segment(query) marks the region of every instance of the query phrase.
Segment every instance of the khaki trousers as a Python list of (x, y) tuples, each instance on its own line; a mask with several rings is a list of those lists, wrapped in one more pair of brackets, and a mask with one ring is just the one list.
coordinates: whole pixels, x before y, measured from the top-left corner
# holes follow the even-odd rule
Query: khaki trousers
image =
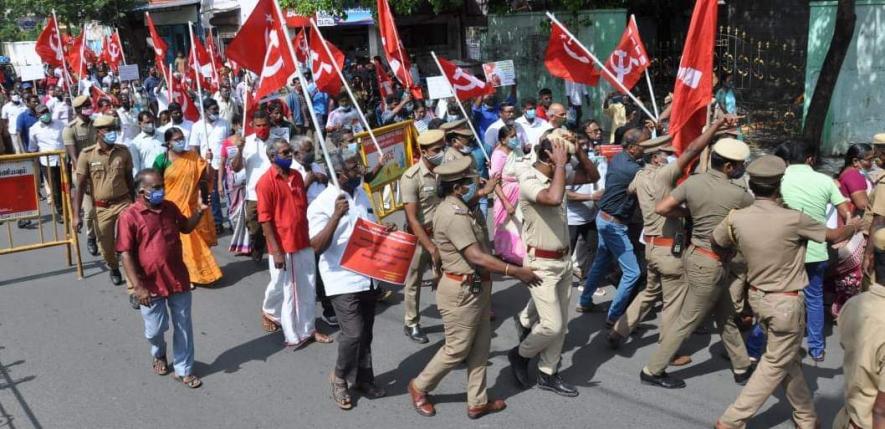
[(93, 197), (88, 193), (83, 196), (82, 206), (81, 206), (83, 215), (82, 217), (87, 236), (87, 238), (94, 239), (96, 238), (96, 211), (93, 202)]
[(658, 342), (662, 340), (667, 329), (671, 326), (678, 315), (687, 294), (687, 285), (685, 279), (682, 258), (673, 256), (670, 247), (646, 245), (645, 250), (647, 264), (646, 287), (636, 297), (628, 307), (624, 315), (620, 317), (613, 327), (614, 331), (623, 337), (629, 336), (642, 319), (643, 320), (658, 299), (663, 299), (663, 304)]
[(119, 215), (122, 211), (130, 205), (130, 201), (124, 201), (110, 206), (106, 208), (98, 207), (95, 209), (96, 217), (96, 236), (102, 256), (110, 269), (115, 269), (119, 268), (119, 262), (115, 246), (116, 222)]
[(462, 362), (466, 362), (467, 366), (468, 384), (467, 388), (468, 406), (475, 407), (487, 404), (486, 383), (486, 368), (490, 349), (491, 333), (490, 317), (491, 293), (491, 281), (483, 284), (480, 293), (475, 294), (470, 291), (472, 285), (468, 282), (459, 282), (443, 275), (437, 289), (437, 305), (444, 324), (445, 343), (413, 382), (418, 391), (427, 392), (434, 390), (442, 379), (454, 368)]
[[(533, 307), (537, 314), (538, 322), (533, 326), (524, 322), (524, 326), (532, 326), (531, 331), (525, 339), (519, 344), (519, 353), (522, 357), (531, 358), (539, 354), (538, 370), (546, 374), (551, 375), (557, 372), (566, 333), (566, 327), (568, 319), (568, 307), (570, 303), (572, 272), (572, 262), (568, 255), (559, 260), (536, 258), (529, 254), (524, 258), (524, 265), (534, 271), (542, 281), (540, 285), (528, 287), (532, 297)], [(528, 306), (523, 312), (531, 316), (531, 306)]]
[(661, 374), (667, 367), (681, 345), (712, 311), (716, 328), (728, 353), (734, 370), (744, 370), (750, 366), (750, 362), (743, 339), (734, 320), (735, 313), (735, 305), (723, 281), (727, 273), (722, 263), (700, 252), (692, 245), (685, 256), (684, 265), (688, 287), (684, 302), (678, 316), (663, 335), (664, 337), (645, 368), (646, 372), (655, 375)]
[(420, 320), (420, 315), (419, 311), (421, 287), (424, 273), (431, 266), (432, 260), (431, 255), (419, 244), (417, 247), (409, 268), (403, 290), (405, 311), (404, 322), (405, 326), (411, 327), (419, 324)]
[(759, 362), (758, 366), (735, 401), (718, 420), (723, 424), (732, 428), (745, 428), (747, 421), (758, 411), (779, 385), (783, 386), (786, 398), (793, 407), (793, 419), (797, 428), (814, 428), (817, 420), (811, 393), (802, 373), (799, 351), (805, 331), (805, 308), (803, 295), (791, 295), (749, 290), (749, 302), (765, 332), (768, 339), (766, 349)]

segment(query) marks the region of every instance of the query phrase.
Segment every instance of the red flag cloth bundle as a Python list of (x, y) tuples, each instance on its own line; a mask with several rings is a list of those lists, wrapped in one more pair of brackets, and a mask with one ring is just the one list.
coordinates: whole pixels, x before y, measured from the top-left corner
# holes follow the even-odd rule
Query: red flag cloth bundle
[(645, 47), (640, 38), (639, 32), (634, 18), (631, 16), (627, 26), (618, 45), (614, 50), (604, 65), (612, 74), (616, 80), (622, 84), (624, 88), (622, 88), (606, 73), (605, 77), (613, 87), (618, 89), (623, 93), (625, 88), (630, 91), (641, 78), (645, 70), (649, 67), (650, 63)]
[(590, 54), (573, 39), (562, 26), (555, 22), (551, 25), (551, 34), (545, 54), (545, 66), (551, 75), (573, 82), (593, 86), (597, 85), (601, 72), (595, 66)]
[[(378, 20), (379, 29), (383, 50), (388, 63), (394, 75), (404, 88), (408, 88), (415, 99), (422, 99), (423, 95), (420, 88), (416, 86), (412, 79), (410, 59), (403, 46), (396, 27), (393, 15), (391, 11), (387, 0), (377, 0)], [(381, 83), (379, 71), (379, 85)], [(376, 65), (376, 70), (380, 70)]]
[(54, 17), (49, 17), (46, 26), (37, 39), (35, 49), (37, 53), (43, 61), (45, 63), (53, 67), (62, 66), (64, 59), (64, 50), (62, 42), (59, 37), (59, 33), (56, 21)]
[(670, 122), (670, 133), (673, 137), (672, 144), (677, 153), (681, 154), (685, 146), (701, 134), (706, 121), (706, 108), (712, 97), (713, 54), (717, 29), (717, 0), (697, 0), (688, 31), (673, 93)]
[(111, 36), (104, 39), (104, 46), (101, 57), (108, 65), (112, 70), (117, 71), (123, 62), (122, 57), (122, 45), (119, 39), (118, 33), (114, 31)]
[(333, 96), (337, 96), (342, 87), (342, 83), (333, 65), (333, 61), (337, 64), (339, 69), (343, 69), (345, 57), (343, 53), (327, 40), (326, 44), (331, 52), (333, 58), (330, 58), (319, 35), (315, 33), (311, 35), (309, 46), (311, 59), (312, 73), (313, 80), (320, 91), (325, 92)]

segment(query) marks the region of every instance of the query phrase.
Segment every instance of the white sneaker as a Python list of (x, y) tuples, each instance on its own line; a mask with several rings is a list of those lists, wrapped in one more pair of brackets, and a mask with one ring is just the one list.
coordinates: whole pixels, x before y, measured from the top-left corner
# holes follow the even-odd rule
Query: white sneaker
[(593, 296), (595, 297), (599, 297), (607, 295), (605, 289), (601, 288), (598, 288), (594, 293)]

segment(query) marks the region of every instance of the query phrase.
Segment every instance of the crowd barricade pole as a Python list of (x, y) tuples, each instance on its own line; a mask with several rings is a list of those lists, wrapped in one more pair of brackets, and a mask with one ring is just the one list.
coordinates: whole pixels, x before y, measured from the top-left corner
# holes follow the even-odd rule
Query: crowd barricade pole
[[(72, 222), (71, 184), (67, 164), (67, 153), (63, 150), (9, 155), (0, 155), (0, 222), (6, 225), (7, 233), (8, 247), (0, 247), (0, 256), (8, 254), (23, 252), (59, 246), (65, 246), (68, 266), (76, 265), (78, 278), (83, 279), (83, 269), (78, 237)], [(13, 232), (14, 224), (20, 220), (36, 220), (37, 242), (17, 244)], [(40, 179), (41, 173), (49, 188), (48, 198), (52, 199), (48, 221), (44, 223), (44, 216), (40, 202)], [(57, 172), (50, 168), (42, 168), (42, 164), (51, 165), (53, 158), (57, 158)], [(58, 198), (54, 198), (53, 185), (57, 179), (59, 185)], [(61, 203), (61, 231), (59, 231), (58, 212), (55, 207)], [(48, 225), (52, 225), (51, 230), (46, 231)]]

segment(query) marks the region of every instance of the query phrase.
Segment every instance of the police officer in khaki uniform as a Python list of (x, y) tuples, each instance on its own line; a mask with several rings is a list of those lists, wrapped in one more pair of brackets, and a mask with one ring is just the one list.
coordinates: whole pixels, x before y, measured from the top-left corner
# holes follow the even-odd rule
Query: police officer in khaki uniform
[[(885, 306), (885, 286), (875, 282), (868, 290), (848, 300), (840, 312), (838, 328), (844, 355), (843, 367), (845, 384), (844, 388), (845, 404), (834, 420), (833, 429), (878, 428), (885, 422), (881, 416), (885, 415), (885, 314), (882, 310)], [(870, 241), (873, 243), (877, 278), (885, 278), (885, 229), (878, 229), (871, 234)]]
[[(718, 129), (730, 126), (735, 119), (724, 117), (718, 120), (688, 146), (674, 163), (667, 164), (666, 157), (674, 151), (669, 144), (670, 136), (659, 137), (639, 144), (644, 147), (645, 167), (638, 172), (628, 188), (628, 192), (635, 193), (641, 210), (644, 224), (645, 255), (647, 263), (646, 287), (638, 293), (625, 312), (616, 322), (608, 337), (609, 345), (616, 349), (622, 340), (631, 334), (640, 321), (644, 319), (657, 300), (662, 299), (663, 305), (658, 341), (660, 342), (666, 329), (671, 326), (681, 307), (687, 291), (681, 254), (685, 248), (685, 229), (681, 218), (661, 216), (655, 212), (655, 205), (672, 191), (685, 170), (712, 141)], [(676, 355), (670, 362), (670, 366), (679, 366), (691, 363), (690, 355)]]
[(456, 121), (448, 122), (441, 125), (439, 129), (445, 133), (445, 139), (447, 147), (445, 151), (444, 162), (463, 157), (470, 157), (473, 149), (470, 143), (474, 138), (474, 135), (468, 127), (466, 120), (462, 119)]
[(711, 242), (723, 256), (726, 249), (739, 249), (747, 261), (748, 301), (768, 338), (768, 343), (757, 368), (736, 400), (725, 412), (716, 424), (717, 428), (745, 428), (749, 419), (761, 408), (777, 386), (782, 384), (786, 396), (793, 408), (793, 420), (797, 428), (818, 428), (811, 392), (804, 378), (801, 367), (800, 347), (805, 331), (805, 307), (802, 291), (808, 283), (804, 262), (807, 240), (838, 242), (849, 238), (861, 228), (859, 219), (851, 220), (848, 225), (832, 230), (801, 212), (784, 207), (779, 201), (780, 182), (787, 165), (780, 157), (765, 155), (751, 163), (747, 169), (750, 179), (749, 185), (756, 198), (754, 203), (746, 208), (732, 210), (712, 233)]
[[(86, 147), (94, 145), (96, 140), (96, 132), (91, 117), (93, 110), (90, 99), (87, 95), (81, 95), (73, 99), (72, 105), (77, 116), (64, 127), (62, 135), (63, 142), (73, 168), (77, 168), (79, 155)], [(87, 235), (87, 249), (91, 255), (96, 256), (99, 252), (97, 248), (94, 222), (95, 218), (95, 212), (92, 201), (92, 197), (86, 192), (83, 199), (82, 207), (77, 204), (75, 212), (83, 211)]]
[(404, 286), (404, 304), (405, 308), (404, 333), (415, 342), (423, 344), (429, 341), (419, 324), (420, 320), (419, 310), (420, 298), (420, 290), (424, 273), (432, 264), (434, 271), (439, 267), (440, 257), (439, 251), (431, 240), (433, 215), (440, 200), (437, 194), (437, 184), (434, 169), (443, 162), (444, 152), (444, 132), (439, 130), (428, 130), (418, 136), (417, 142), (422, 156), (420, 160), (405, 171), (400, 178), (400, 191), (404, 205), (408, 230), (417, 237), (419, 243), (409, 269)]
[[(508, 354), (514, 376), (521, 387), (529, 388), (528, 371), (529, 360), (539, 354), (538, 373), (538, 387), (568, 397), (579, 395), (576, 389), (562, 380), (557, 371), (565, 338), (571, 290), (572, 266), (566, 210), (566, 166), (569, 162), (570, 153), (577, 153), (579, 165), (571, 180), (573, 184), (591, 183), (598, 180), (599, 174), (594, 164), (586, 155), (586, 148), (575, 149), (572, 135), (567, 132), (545, 135), (534, 148), (537, 160), (519, 176), (520, 193), (518, 205), (524, 216), (522, 237), (528, 249), (522, 265), (532, 270), (543, 280), (540, 285), (529, 288), (538, 320), (517, 347), (513, 348)], [(524, 313), (531, 311), (528, 306)]]
[(664, 337), (640, 375), (641, 382), (668, 388), (681, 388), (685, 386), (685, 381), (668, 376), (665, 371), (682, 343), (705, 319), (711, 311), (731, 362), (735, 383), (744, 384), (752, 372), (751, 364), (743, 339), (734, 320), (735, 308), (731, 295), (723, 283), (728, 267), (711, 247), (710, 236), (713, 230), (726, 216), (730, 210), (746, 207), (753, 203), (753, 197), (743, 189), (730, 181), (744, 174), (744, 163), (750, 152), (747, 144), (732, 138), (722, 138), (712, 148), (709, 170), (690, 177), (656, 205), (656, 213), (666, 216), (677, 216), (690, 215), (694, 222), (690, 246), (686, 249), (683, 262), (688, 286), (688, 291), (678, 316), (664, 333)]
[[(97, 143), (83, 150), (78, 159), (75, 177), (76, 191), (74, 195), (76, 208), (81, 205), (85, 196), (82, 190), (87, 189), (91, 192), (96, 214), (96, 234), (103, 257), (109, 268), (111, 280), (114, 285), (121, 285), (123, 281), (115, 248), (115, 232), (117, 216), (131, 203), (134, 190), (134, 184), (132, 174), (132, 160), (128, 150), (125, 146), (113, 144), (117, 141), (116, 122), (114, 117), (101, 115), (94, 121)], [(75, 210), (73, 222), (79, 232), (82, 226), (82, 221)]]
[(409, 383), (408, 389), (416, 411), (423, 416), (433, 416), (436, 411), (427, 396), (452, 369), (462, 362), (466, 362), (468, 378), (468, 417), (472, 419), (503, 410), (506, 406), (504, 400), (489, 400), (486, 393), (486, 370), (491, 338), (489, 314), (491, 309), (491, 272), (512, 276), (530, 285), (538, 284), (541, 280), (530, 269), (511, 265), (491, 256), (488, 247), (488, 234), (474, 215), (475, 210), (467, 204), (475, 205), (477, 201), (477, 174), (472, 170), (472, 158), (462, 157), (437, 167), (435, 171), (439, 179), (438, 196), (444, 198), (437, 207), (433, 219), (433, 240), (440, 252), (442, 274), (437, 291), (437, 305), (445, 326), (445, 342), (420, 374)]
[[(878, 173), (870, 178), (874, 185), (874, 189), (869, 198), (867, 208), (864, 213), (864, 230), (867, 236), (871, 236), (873, 231), (877, 230), (885, 226), (885, 169), (885, 133), (879, 133), (873, 136), (873, 144), (877, 154), (877, 158), (879, 165)], [(863, 286), (864, 290), (868, 289), (872, 284), (876, 283), (876, 274), (873, 257), (874, 253), (874, 248), (872, 240), (867, 240), (867, 246), (865, 250), (863, 265), (864, 278), (863, 279)]]

